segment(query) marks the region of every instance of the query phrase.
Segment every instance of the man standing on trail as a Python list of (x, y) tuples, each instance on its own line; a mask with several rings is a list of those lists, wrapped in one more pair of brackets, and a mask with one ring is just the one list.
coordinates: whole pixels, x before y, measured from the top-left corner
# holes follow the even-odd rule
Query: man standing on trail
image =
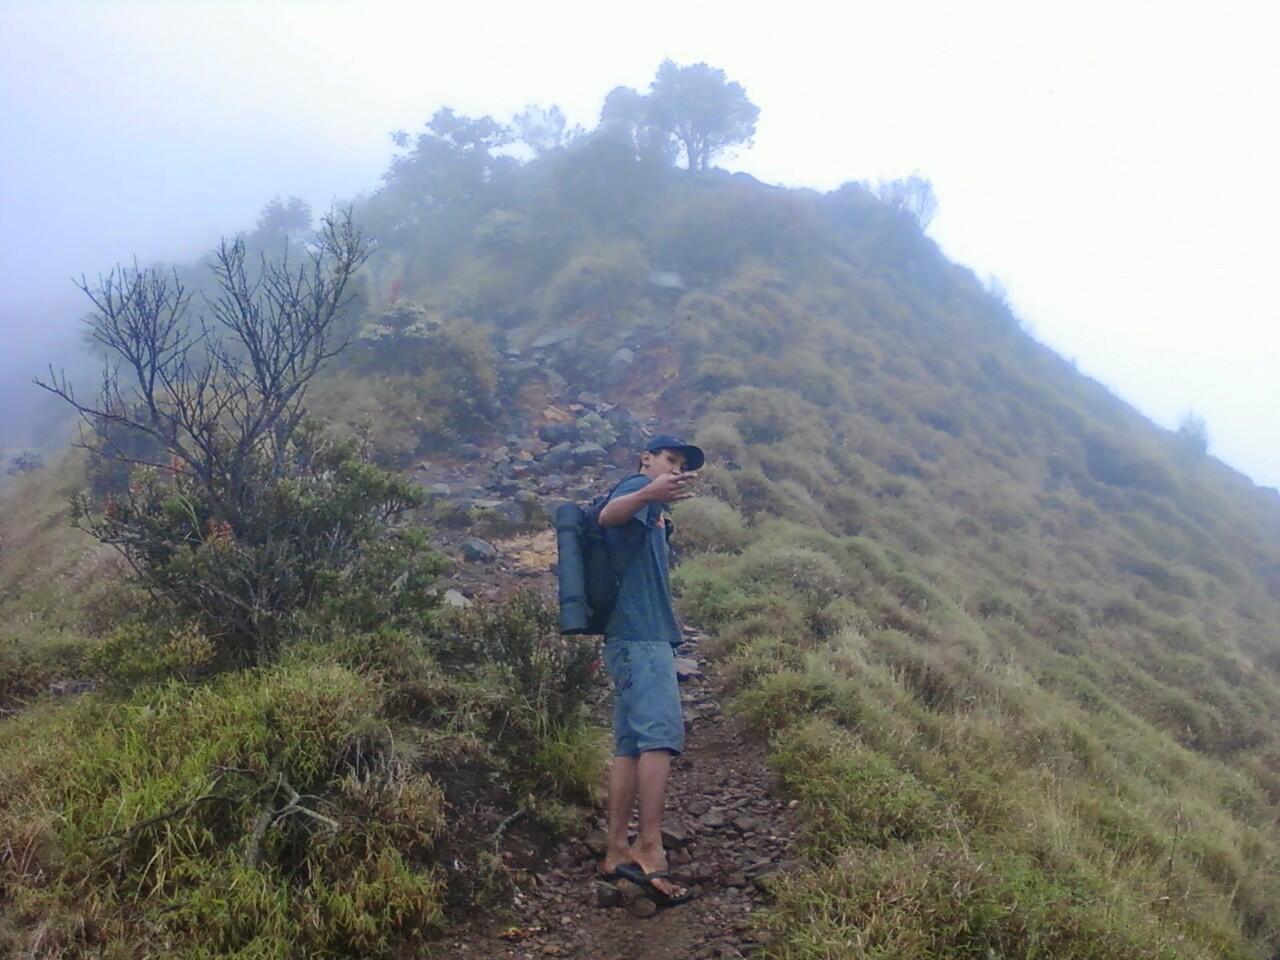
[[(642, 453), (637, 474), (618, 485), (597, 517), (612, 552), (644, 538), (623, 576), (615, 608), (605, 631), (604, 661), (613, 686), (615, 749), (609, 780), (608, 819), (608, 848), (599, 872), (605, 880), (624, 878), (642, 887), (660, 905), (674, 905), (688, 901), (690, 893), (670, 879), (662, 837), (662, 818), (671, 757), (680, 753), (684, 743), (684, 725), (674, 661), (674, 647), (681, 642), (681, 631), (674, 614), (668, 579), (667, 519), (663, 516), (663, 506), (693, 497), (694, 472), (705, 462), (702, 450), (670, 434), (653, 437)], [(639, 834), (635, 846), (628, 843), (628, 824), (637, 799), (639, 803)]]

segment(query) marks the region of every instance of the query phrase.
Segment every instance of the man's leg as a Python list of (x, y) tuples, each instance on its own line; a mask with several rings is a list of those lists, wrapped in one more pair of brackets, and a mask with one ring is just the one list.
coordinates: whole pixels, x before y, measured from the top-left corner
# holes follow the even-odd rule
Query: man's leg
[(665, 796), (670, 766), (670, 751), (662, 749), (644, 751), (640, 756), (637, 765), (637, 785), (640, 809), (640, 827), (638, 845), (647, 854), (662, 854), (662, 819), (665, 803)]
[[(662, 838), (662, 819), (672, 751), (665, 749), (643, 751), (636, 765), (637, 785), (640, 809), (640, 829), (638, 841), (632, 853), (636, 862), (647, 872), (666, 870), (668, 865)], [(667, 896), (677, 897), (685, 893), (684, 888), (664, 878), (655, 878), (652, 883)]]
[(602, 867), (603, 871), (607, 873), (615, 869), (618, 865), (632, 860), (633, 856), (628, 840), (628, 829), (632, 811), (636, 801), (639, 763), (636, 757), (614, 756), (610, 770), (608, 800), (608, 845)]

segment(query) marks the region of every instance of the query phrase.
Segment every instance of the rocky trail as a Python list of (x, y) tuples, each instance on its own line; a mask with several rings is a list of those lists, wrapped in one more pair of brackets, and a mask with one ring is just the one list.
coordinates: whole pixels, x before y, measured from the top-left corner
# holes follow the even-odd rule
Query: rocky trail
[(604, 816), (593, 817), (589, 831), (562, 844), (530, 873), (530, 885), (516, 894), (512, 916), (433, 945), (426, 957), (520, 958), (558, 957), (597, 960), (695, 960), (748, 957), (759, 947), (750, 935), (750, 915), (768, 900), (767, 877), (787, 868), (795, 830), (794, 815), (786, 802), (773, 794), (762, 743), (739, 728), (721, 709), (713, 669), (699, 657), (700, 633), (687, 629), (678, 664), (688, 740), (686, 753), (673, 762), (663, 834), (674, 880), (694, 890), (694, 900), (681, 906), (660, 909), (629, 881), (604, 882), (596, 878), (596, 865), (605, 849)]
[[(625, 879), (610, 883), (597, 879), (596, 866), (605, 849), (605, 820), (602, 809), (584, 824), (582, 833), (549, 850), (527, 873), (528, 882), (516, 893), (508, 916), (480, 918), (471, 929), (425, 948), (424, 958), (580, 958), (586, 960), (697, 960), (750, 956), (760, 946), (751, 939), (751, 914), (768, 901), (767, 877), (789, 867), (796, 819), (787, 802), (773, 793), (762, 740), (739, 727), (721, 708), (722, 687), (701, 648), (705, 636), (688, 627), (677, 661), (687, 734), (686, 753), (673, 762), (663, 832), (673, 879), (695, 892), (691, 903), (661, 909)], [(594, 447), (581, 450), (576, 460), (545, 462), (563, 427), (543, 428), (546, 442), (509, 438), (505, 446), (450, 465), (423, 463), (414, 474), (447, 517), (460, 511), (469, 520), (440, 530), (437, 544), (455, 560), (444, 601), (460, 607), (528, 586), (554, 599), (555, 540), (547, 510), (560, 499), (584, 501), (629, 471), (629, 453), (618, 443), (607, 461)], [(598, 723), (608, 728), (610, 699), (602, 686), (597, 707)], [(574, 402), (567, 412), (581, 416), (583, 406)], [(565, 456), (574, 454), (560, 441)]]

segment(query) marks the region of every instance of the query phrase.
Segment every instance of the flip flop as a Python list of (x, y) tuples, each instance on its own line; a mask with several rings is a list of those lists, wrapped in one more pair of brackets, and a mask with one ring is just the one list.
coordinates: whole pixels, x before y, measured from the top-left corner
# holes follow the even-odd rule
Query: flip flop
[(623, 868), (629, 866), (638, 868), (638, 865), (631, 861), (627, 861), (618, 865), (612, 871), (606, 872), (598, 866), (596, 868), (596, 875), (599, 880), (607, 882), (611, 882), (621, 879), (632, 879), (629, 875), (623, 872)]
[(669, 895), (652, 882), (656, 879), (670, 879), (670, 873), (666, 870), (659, 870), (646, 873), (637, 863), (620, 864), (615, 872), (621, 877), (641, 887), (658, 906), (676, 906), (689, 902), (693, 897), (692, 891), (687, 890), (678, 896)]

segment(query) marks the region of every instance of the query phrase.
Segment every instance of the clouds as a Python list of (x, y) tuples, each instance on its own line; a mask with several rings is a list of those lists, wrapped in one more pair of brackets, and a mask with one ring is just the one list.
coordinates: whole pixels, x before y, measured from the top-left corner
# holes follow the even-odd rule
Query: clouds
[(1005, 281), (1015, 306), (1044, 339), (1169, 427), (1187, 405), (1205, 414), (1219, 455), (1267, 483), (1280, 483), (1280, 454), (1266, 412), (1276, 406), (1277, 303), (1269, 288), (1270, 231), (1280, 214), (1280, 148), (1270, 128), (1270, 92), (1280, 88), (1280, 70), (1266, 46), (1280, 28), (1280, 10), (1263, 3), (1232, 5), (1229, 11), (1139, 3), (830, 6), (811, 2), (767, 7), (725, 3), (428, 5), (413, 3), (56, 3), (5, 5), (0, 56), (0, 179), (19, 186), (5, 201), (0, 279), (10, 301), (39, 300), (73, 273), (103, 269), (119, 258), (189, 257), (223, 234), (248, 226), (271, 195), (298, 193), (317, 207), (375, 186), (390, 154), (389, 130), (416, 129), (443, 103), (465, 112), (507, 115), (529, 102), (560, 103), (571, 122), (592, 125), (606, 91), (617, 84), (645, 87), (663, 57), (722, 66), (762, 109), (755, 147), (728, 162), (765, 180), (822, 188), (920, 171), (936, 185), (942, 206), (930, 233), (956, 258)]

